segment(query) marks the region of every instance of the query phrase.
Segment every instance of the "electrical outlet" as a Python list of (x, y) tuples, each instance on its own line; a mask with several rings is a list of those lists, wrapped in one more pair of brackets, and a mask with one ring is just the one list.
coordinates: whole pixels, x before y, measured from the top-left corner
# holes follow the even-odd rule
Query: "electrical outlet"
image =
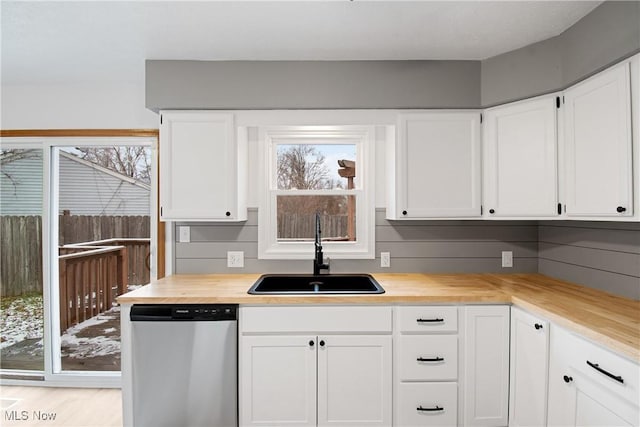
[(389, 268), (390, 266), (390, 252), (381, 252), (380, 255), (380, 266), (383, 268)]
[(184, 243), (189, 243), (190, 241), (190, 226), (179, 226), (179, 242)]
[(512, 251), (502, 251), (502, 267), (504, 268), (508, 268), (513, 267), (513, 255)]
[(228, 251), (227, 254), (227, 267), (232, 268), (243, 268), (244, 266), (244, 252), (242, 251)]

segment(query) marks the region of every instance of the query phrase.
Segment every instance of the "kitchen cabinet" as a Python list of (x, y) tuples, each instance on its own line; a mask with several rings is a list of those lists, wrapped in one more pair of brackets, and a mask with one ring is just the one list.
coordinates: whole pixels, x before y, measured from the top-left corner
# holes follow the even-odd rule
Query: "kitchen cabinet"
[(509, 419), (509, 427), (522, 426), (546, 426), (549, 338), (549, 325), (548, 321), (530, 314), (516, 307), (511, 308), (510, 378)]
[(557, 327), (552, 327), (551, 335), (549, 373), (548, 426), (640, 426), (640, 366), (636, 363), (612, 353), (597, 345)]
[(462, 425), (469, 426), (507, 426), (508, 420), (509, 374), (509, 343), (510, 307), (503, 305), (493, 306), (467, 306), (463, 308), (463, 379), (463, 396)]
[(480, 116), (479, 112), (422, 112), (402, 114), (398, 115), (397, 130), (397, 140), (388, 146), (387, 158), (388, 194), (387, 219), (415, 219), (461, 217), (481, 217), (481, 167)]
[(633, 215), (632, 180), (631, 96), (629, 63), (626, 62), (598, 74), (564, 91), (564, 128), (565, 132), (564, 175), (566, 206), (566, 216), (571, 217), (625, 217)]
[(246, 374), (240, 378), (244, 391), (240, 405), (241, 415), (241, 425), (277, 425), (283, 423), (299, 426), (316, 426), (316, 346), (317, 338), (313, 336), (251, 336), (242, 338), (242, 369)]
[(337, 307), (241, 307), (241, 316), (239, 401), (241, 426), (257, 425), (334, 426), (391, 426), (392, 384), (392, 366), (391, 307)]
[(488, 109), (484, 111), (483, 166), (483, 181), (484, 213), (486, 218), (521, 217), (553, 217), (558, 215), (557, 142), (557, 97), (553, 95), (536, 98)]
[(207, 111), (161, 111), (159, 152), (160, 164), (160, 220), (171, 221), (244, 221), (247, 217), (246, 199), (247, 189), (247, 161), (246, 138), (236, 136), (233, 114)]
[(394, 418), (394, 425), (406, 427), (417, 426), (456, 426), (458, 409), (458, 369), (459, 365), (458, 306), (403, 306), (396, 308), (396, 323), (398, 327), (396, 338), (395, 375), (397, 379), (395, 383), (396, 392)]

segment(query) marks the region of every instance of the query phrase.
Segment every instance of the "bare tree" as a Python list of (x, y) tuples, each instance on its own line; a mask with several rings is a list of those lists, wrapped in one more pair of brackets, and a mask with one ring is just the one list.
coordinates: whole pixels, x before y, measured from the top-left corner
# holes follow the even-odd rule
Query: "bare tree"
[(90, 161), (106, 168), (146, 183), (150, 185), (151, 179), (151, 164), (150, 151), (147, 147), (137, 146), (121, 146), (117, 147), (76, 147), (81, 158)]
[(326, 188), (328, 177), (328, 169), (325, 163), (325, 156), (317, 151), (315, 146), (300, 144), (278, 152), (277, 157), (277, 176), (279, 189), (319, 189)]
[(17, 190), (17, 183), (13, 176), (7, 170), (5, 166), (15, 161), (23, 159), (40, 158), (40, 151), (35, 149), (4, 149), (0, 151), (0, 170), (1, 174), (7, 178), (11, 182), (14, 187), (14, 195)]

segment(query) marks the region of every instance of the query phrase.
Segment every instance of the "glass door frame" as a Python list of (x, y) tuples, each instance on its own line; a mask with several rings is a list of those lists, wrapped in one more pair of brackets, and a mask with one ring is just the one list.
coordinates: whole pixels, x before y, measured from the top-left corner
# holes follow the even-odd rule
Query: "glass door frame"
[(62, 371), (61, 366), (61, 339), (59, 293), (55, 287), (59, 287), (58, 264), (58, 200), (59, 176), (58, 172), (60, 147), (77, 146), (90, 147), (119, 146), (149, 146), (151, 150), (151, 192), (150, 196), (151, 280), (157, 279), (158, 233), (158, 211), (157, 206), (158, 174), (158, 131), (128, 131), (133, 135), (127, 136), (124, 131), (115, 131), (104, 130), (104, 135), (94, 136), (90, 130), (88, 136), (71, 132), (71, 136), (12, 136), (0, 138), (1, 148), (28, 149), (41, 149), (43, 161), (42, 253), (44, 320), (44, 371), (2, 370), (1, 385), (32, 385), (118, 388), (121, 384), (121, 373), (116, 371)]

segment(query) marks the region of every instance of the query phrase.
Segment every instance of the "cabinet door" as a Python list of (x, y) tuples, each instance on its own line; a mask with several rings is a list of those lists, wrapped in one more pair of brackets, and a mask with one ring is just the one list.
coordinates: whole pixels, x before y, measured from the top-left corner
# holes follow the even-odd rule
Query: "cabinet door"
[(480, 216), (481, 192), (480, 113), (435, 113), (403, 114), (399, 116), (398, 131), (395, 192), (398, 199), (396, 206), (396, 218), (462, 217)]
[[(640, 426), (640, 403), (638, 387), (640, 383), (640, 369), (637, 364), (607, 351), (601, 347), (554, 326), (551, 332), (549, 374), (548, 426)], [(612, 371), (611, 377), (604, 373)], [(595, 367), (586, 363), (591, 362)]]
[(392, 336), (320, 336), (319, 340), (318, 355), (318, 426), (391, 426), (392, 384)]
[(566, 210), (568, 216), (632, 216), (632, 161), (630, 79), (629, 64), (625, 63), (596, 76), (567, 90), (564, 95), (565, 101), (565, 124), (566, 150), (565, 154)]
[(464, 332), (463, 383), (464, 391), (463, 426), (506, 426), (508, 417), (509, 377), (509, 306), (469, 306), (464, 308)]
[(160, 130), (160, 196), (161, 216), (162, 220), (217, 220), (242, 219), (242, 213), (237, 212), (238, 183), (237, 178), (237, 157), (233, 115), (213, 112), (162, 112)]
[(512, 308), (511, 313), (510, 395), (509, 406), (510, 413), (509, 426), (542, 426), (546, 424), (547, 404), (548, 350), (549, 340), (548, 335), (549, 325), (547, 321), (539, 319), (517, 308)]
[(316, 351), (317, 341), (315, 336), (308, 337), (298, 336), (245, 336), (241, 338), (240, 388), (239, 401), (241, 426), (257, 425), (264, 426), (316, 426)]
[(490, 109), (485, 112), (484, 165), (484, 188), (485, 212), (491, 217), (524, 216), (546, 217), (557, 216), (557, 116), (556, 97), (548, 96)]

